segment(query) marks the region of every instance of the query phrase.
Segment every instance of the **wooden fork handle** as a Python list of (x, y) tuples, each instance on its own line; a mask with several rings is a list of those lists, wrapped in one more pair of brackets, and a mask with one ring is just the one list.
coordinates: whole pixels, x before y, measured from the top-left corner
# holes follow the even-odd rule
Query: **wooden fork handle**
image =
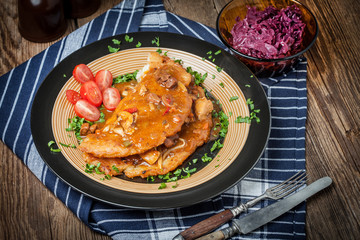
[[(227, 222), (231, 220), (234, 216), (232, 212), (228, 209), (217, 214), (202, 221), (187, 229), (182, 232), (176, 237), (173, 239), (179, 239), (192, 240), (201, 236), (213, 230)], [(181, 234), (182, 238), (179, 236)]]

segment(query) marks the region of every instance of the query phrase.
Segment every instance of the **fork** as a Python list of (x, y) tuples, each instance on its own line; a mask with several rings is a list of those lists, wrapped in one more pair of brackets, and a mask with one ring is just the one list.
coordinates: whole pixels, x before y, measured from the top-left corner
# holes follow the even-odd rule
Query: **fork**
[(174, 237), (173, 240), (191, 240), (199, 237), (217, 228), (223, 224), (229, 221), (241, 213), (246, 211), (260, 201), (264, 199), (270, 199), (277, 200), (283, 198), (287, 196), (305, 184), (306, 175), (305, 171), (300, 171), (288, 179), (277, 185), (267, 189), (263, 194), (245, 203), (241, 203), (240, 205), (230, 209), (225, 210), (215, 215), (204, 220), (185, 230), (179, 234)]

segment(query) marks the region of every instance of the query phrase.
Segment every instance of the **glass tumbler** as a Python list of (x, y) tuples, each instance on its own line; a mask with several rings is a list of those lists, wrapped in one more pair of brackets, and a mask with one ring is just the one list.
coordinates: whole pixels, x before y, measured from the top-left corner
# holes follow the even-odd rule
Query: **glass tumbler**
[(18, 11), (19, 21), (18, 25), (20, 33), (24, 38), (33, 42), (49, 42), (57, 39), (65, 33), (67, 25), (64, 15), (63, 0), (18, 0)]

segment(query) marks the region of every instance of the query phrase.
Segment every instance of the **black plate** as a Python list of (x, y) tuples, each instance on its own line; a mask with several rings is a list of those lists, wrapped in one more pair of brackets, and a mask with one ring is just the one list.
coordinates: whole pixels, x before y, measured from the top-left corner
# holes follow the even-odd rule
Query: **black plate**
[[(245, 176), (254, 166), (261, 156), (268, 140), (270, 129), (270, 112), (267, 98), (263, 89), (260, 84), (249, 69), (230, 54), (226, 52), (217, 56), (215, 64), (223, 68), (225, 72), (231, 76), (241, 89), (246, 99), (250, 98), (254, 100), (255, 108), (260, 110), (259, 116), (261, 120), (259, 124), (252, 122), (245, 145), (235, 161), (220, 174), (205, 183), (185, 190), (168, 193), (146, 194), (123, 191), (106, 186), (86, 176), (73, 167), (61, 153), (54, 153), (49, 150), (48, 142), (54, 139), (51, 123), (52, 109), (59, 92), (68, 79), (64, 78), (63, 75), (72, 76), (72, 70), (70, 66), (74, 66), (80, 63), (88, 63), (109, 53), (107, 45), (112, 45), (112, 39), (124, 39), (124, 35), (118, 35), (95, 42), (76, 51), (61, 62), (50, 72), (41, 85), (34, 99), (31, 115), (31, 128), (34, 141), (39, 153), (50, 169), (60, 178), (74, 188), (87, 195), (99, 200), (112, 204), (134, 208), (161, 209), (181, 207), (191, 205), (206, 200), (223, 192), (233, 186)], [(217, 51), (222, 49), (207, 42), (187, 36), (161, 32), (138, 32), (130, 35), (141, 42), (143, 47), (154, 47), (151, 42), (156, 37), (160, 37), (161, 47), (177, 49), (204, 57), (210, 49)], [(134, 44), (121, 44), (121, 50), (134, 48)], [(251, 83), (251, 87), (245, 86)]]

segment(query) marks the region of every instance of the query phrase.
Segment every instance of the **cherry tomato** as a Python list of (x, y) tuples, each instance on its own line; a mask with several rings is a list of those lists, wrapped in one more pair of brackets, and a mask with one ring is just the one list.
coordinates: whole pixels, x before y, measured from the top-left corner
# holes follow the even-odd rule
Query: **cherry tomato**
[(102, 92), (106, 89), (110, 87), (111, 87), (113, 81), (113, 77), (110, 71), (106, 70), (101, 70), (99, 71), (98, 71), (95, 77), (95, 81), (98, 86)]
[(103, 103), (105, 107), (107, 110), (111, 111), (115, 110), (121, 99), (120, 94), (118, 90), (119, 89), (113, 88), (108, 88), (104, 90), (103, 95)]
[(74, 110), (76, 114), (80, 117), (85, 119), (89, 121), (95, 121), (99, 120), (100, 116), (100, 112), (98, 108), (91, 104), (87, 101), (83, 99), (79, 99), (74, 106)]
[(81, 100), (81, 96), (80, 93), (77, 92), (73, 90), (67, 90), (66, 92), (66, 96), (69, 102), (72, 102), (70, 103), (75, 104), (80, 98)]
[(96, 107), (99, 107), (101, 104), (103, 100), (102, 94), (99, 88), (95, 82), (93, 81), (88, 81), (83, 84), (80, 89), (80, 94), (82, 98), (86, 100), (90, 103)]
[(73, 71), (73, 75), (76, 80), (81, 83), (84, 83), (90, 81), (94, 81), (94, 76), (92, 72), (87, 65), (83, 64), (76, 65)]

